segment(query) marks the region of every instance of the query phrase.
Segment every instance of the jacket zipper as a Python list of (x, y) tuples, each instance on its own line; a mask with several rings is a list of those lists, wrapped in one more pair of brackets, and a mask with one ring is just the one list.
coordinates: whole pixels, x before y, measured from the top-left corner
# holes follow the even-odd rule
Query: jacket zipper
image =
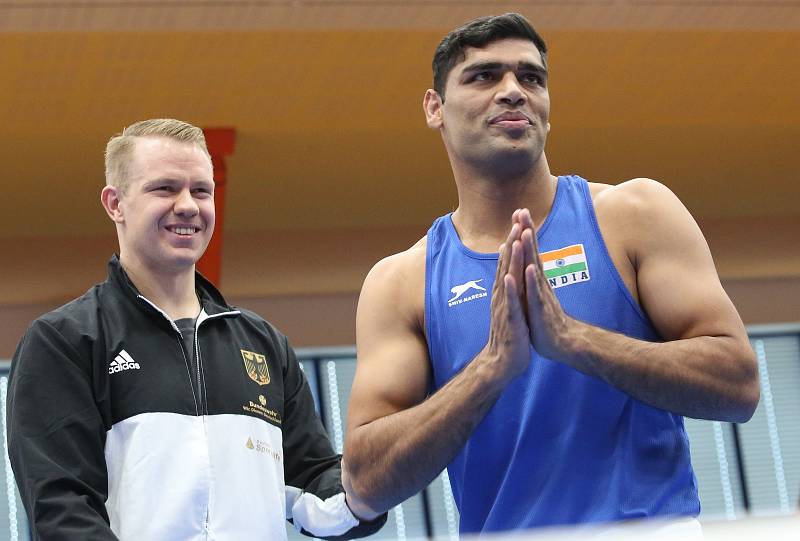
[[(207, 443), (208, 435), (205, 414), (207, 411), (207, 396), (202, 392), (201, 387), (203, 383), (201, 376), (201, 355), (199, 347), (199, 329), (202, 323), (208, 320), (223, 317), (235, 315), (241, 315), (240, 311), (236, 310), (209, 315), (201, 307), (201, 311), (196, 320), (194, 338), (194, 348), (195, 358), (197, 365), (197, 394), (191, 384), (192, 376), (183, 341), (183, 336), (180, 330), (171, 318), (161, 309), (142, 295), (138, 295), (139, 298), (146, 302), (156, 310), (166, 319), (177, 334), (184, 360), (190, 380), (190, 387), (192, 391), (197, 416), (201, 417), (204, 433), (204, 438)], [(204, 524), (206, 538), (210, 538), (209, 526), (210, 518), (210, 501), (211, 493), (209, 489)], [(198, 393), (202, 398), (200, 406), (198, 408)], [(203, 405), (206, 408), (201, 412)]]
[(162, 310), (148, 299), (142, 295), (138, 295), (138, 297), (147, 303), (162, 315), (169, 323), (172, 328), (177, 334), (177, 336), (188, 375), (190, 379), (190, 389), (192, 393), (194, 402), (196, 415), (200, 415), (198, 400), (197, 396), (191, 383), (192, 375), (190, 369), (190, 363), (183, 342), (182, 334), (177, 326), (169, 316)]
[[(201, 325), (208, 320), (233, 315), (238, 315), (242, 312), (236, 311), (232, 311), (209, 315), (202, 309), (196, 320), (194, 338), (194, 350), (197, 370), (198, 393), (202, 397), (201, 404), (204, 410), (201, 416), (205, 441), (208, 442), (208, 433), (206, 419), (207, 409), (207, 394), (205, 391), (204, 378), (201, 377), (201, 365), (202, 361), (201, 352), (199, 348), (199, 330)], [(211, 490), (207, 493), (206, 512), (204, 526), (207, 539), (211, 539), (209, 528), (210, 520), (210, 506)]]
[(198, 393), (201, 397), (201, 414), (205, 414), (208, 410), (207, 405), (207, 398), (205, 390), (204, 379), (201, 375), (202, 356), (199, 347), (199, 329), (202, 324), (209, 320), (234, 315), (241, 315), (240, 310), (224, 312), (211, 315), (208, 314), (202, 309), (196, 320), (194, 338), (194, 350), (196, 362)]
[[(194, 346), (194, 358), (196, 363), (197, 385), (197, 393), (200, 398), (200, 414), (205, 416), (208, 410), (207, 405), (207, 398), (202, 387), (201, 376), (201, 361), (200, 357), (198, 335), (200, 323), (198, 315), (197, 323), (195, 325), (194, 340), (193, 348)], [(201, 315), (203, 313), (201, 309)], [(205, 428), (205, 421), (204, 426)]]
[[(194, 388), (190, 381), (190, 386), (193, 396), (196, 414), (199, 416), (204, 414), (203, 406), (206, 401), (205, 399), (198, 401), (198, 393), (204, 399), (206, 394), (201, 392), (201, 373), (200, 369), (201, 359), (198, 336), (200, 324), (208, 320), (223, 317), (242, 314), (239, 310), (235, 310), (209, 315), (201, 308), (200, 316), (198, 315), (195, 327), (194, 348), (195, 358), (197, 362), (197, 393), (195, 393)], [(168, 321), (175, 332), (177, 333), (187, 372), (191, 381), (192, 377), (190, 369), (190, 365), (183, 341), (183, 336), (180, 330), (171, 318), (162, 310), (156, 305), (140, 293), (137, 297), (144, 301), (157, 311)]]

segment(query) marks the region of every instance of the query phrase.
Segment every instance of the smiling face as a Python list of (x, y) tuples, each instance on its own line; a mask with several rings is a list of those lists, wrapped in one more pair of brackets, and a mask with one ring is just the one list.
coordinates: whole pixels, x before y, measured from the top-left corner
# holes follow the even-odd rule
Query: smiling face
[(105, 186), (102, 196), (104, 206), (116, 225), (120, 244), (120, 260), (127, 269), (139, 269), (151, 274), (171, 274), (194, 269), (194, 265), (204, 252), (211, 238), (215, 221), (213, 169), (209, 157), (198, 145), (161, 137), (138, 137), (130, 159), (129, 178), (125, 191), (111, 186)]
[(495, 41), (482, 48), (467, 48), (464, 59), (452, 69), (447, 80), (444, 102), (434, 90), (429, 90), (425, 99), (425, 108), (429, 127), (440, 129), (449, 154), (455, 166), (462, 162), (478, 168), (495, 170), (529, 168), (542, 156), (549, 127), (550, 100), (547, 85), (547, 72), (538, 49), (528, 40), (513, 38)]

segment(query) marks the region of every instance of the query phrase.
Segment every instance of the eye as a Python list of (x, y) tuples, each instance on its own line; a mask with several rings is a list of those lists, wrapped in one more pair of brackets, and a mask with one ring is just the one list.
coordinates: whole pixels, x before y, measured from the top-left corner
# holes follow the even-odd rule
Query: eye
[(475, 81), (478, 82), (490, 81), (494, 80), (494, 74), (490, 71), (481, 71), (475, 73), (469, 80), (469, 82)]
[(520, 76), (520, 81), (525, 84), (536, 85), (544, 85), (544, 80), (542, 76), (536, 73), (525, 73)]

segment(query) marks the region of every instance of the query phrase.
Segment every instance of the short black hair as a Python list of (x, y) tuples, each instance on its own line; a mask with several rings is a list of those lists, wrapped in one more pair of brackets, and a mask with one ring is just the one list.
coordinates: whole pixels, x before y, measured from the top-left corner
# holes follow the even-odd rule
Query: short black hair
[(542, 38), (524, 16), (518, 13), (507, 13), (502, 15), (477, 18), (452, 31), (439, 43), (434, 54), (432, 66), (434, 90), (444, 99), (444, 91), (449, 73), (456, 64), (464, 59), (466, 55), (466, 49), (470, 47), (481, 48), (495, 41), (511, 38), (518, 38), (531, 41), (538, 49), (545, 67), (547, 66), (546, 61), (547, 46)]

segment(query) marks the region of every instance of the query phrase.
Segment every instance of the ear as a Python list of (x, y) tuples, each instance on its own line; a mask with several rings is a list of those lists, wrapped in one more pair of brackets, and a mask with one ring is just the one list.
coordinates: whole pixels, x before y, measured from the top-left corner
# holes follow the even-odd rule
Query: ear
[(101, 203), (112, 221), (116, 223), (124, 223), (124, 217), (121, 205), (121, 190), (117, 187), (106, 185), (101, 192)]
[(548, 121), (546, 127), (546, 133), (549, 134), (550, 132), (551, 125)]
[(442, 113), (443, 101), (438, 93), (432, 89), (428, 89), (425, 94), (423, 102), (423, 107), (426, 117), (426, 122), (429, 128), (434, 129), (440, 129), (443, 124)]

